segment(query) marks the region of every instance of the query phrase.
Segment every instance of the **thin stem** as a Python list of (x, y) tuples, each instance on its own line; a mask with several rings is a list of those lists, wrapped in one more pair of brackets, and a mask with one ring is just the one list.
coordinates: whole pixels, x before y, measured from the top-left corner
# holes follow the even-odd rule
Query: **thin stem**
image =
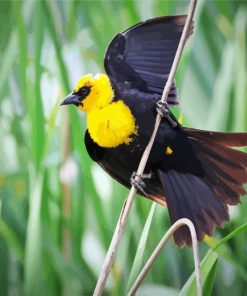
[(197, 292), (198, 296), (201, 296), (202, 294), (201, 278), (200, 273), (200, 262), (199, 258), (198, 245), (196, 233), (193, 223), (188, 219), (186, 218), (182, 218), (175, 222), (169, 229), (165, 234), (157, 246), (147, 262), (140, 273), (134, 284), (131, 288), (128, 294), (128, 296), (133, 296), (136, 292), (145, 277), (152, 266), (154, 262), (164, 247), (167, 242), (171, 237), (177, 229), (184, 225), (187, 225), (190, 231), (192, 242), (193, 252), (194, 256), (195, 272), (197, 284)]
[[(129, 193), (128, 197), (124, 204), (117, 224), (104, 262), (94, 292), (93, 296), (98, 296), (102, 295), (106, 282), (108, 278), (117, 248), (121, 239), (128, 215), (132, 205), (136, 193), (136, 189), (132, 186)], [(193, 16), (197, 1), (198, 0), (191, 0), (188, 14), (183, 31), (176, 53), (171, 70), (162, 95), (162, 100), (164, 103), (167, 99), (170, 89), (171, 89), (176, 70), (182, 54), (184, 46), (186, 42), (188, 33)], [(143, 174), (153, 143), (161, 121), (161, 116), (157, 113), (154, 129), (149, 142), (143, 154), (137, 170), (136, 180)]]

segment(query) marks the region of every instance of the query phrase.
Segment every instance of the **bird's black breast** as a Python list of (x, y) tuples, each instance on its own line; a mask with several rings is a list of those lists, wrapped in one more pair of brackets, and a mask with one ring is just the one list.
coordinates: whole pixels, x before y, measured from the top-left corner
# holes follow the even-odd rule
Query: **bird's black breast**
[[(145, 147), (133, 142), (129, 145), (123, 144), (116, 148), (103, 148), (99, 146), (92, 139), (88, 131), (86, 131), (84, 139), (87, 151), (90, 157), (102, 167), (110, 176), (121, 184), (130, 189), (130, 179), (133, 172), (137, 170), (143, 151)], [(153, 171), (151, 179), (146, 180), (146, 186), (147, 184), (146, 192), (152, 196), (158, 196), (163, 197), (163, 192), (162, 187), (160, 182), (155, 171)], [(145, 173), (150, 173), (151, 169), (148, 164), (144, 172)]]
[(86, 130), (84, 138), (84, 142), (88, 153), (91, 159), (95, 161), (96, 162), (98, 162), (104, 158), (105, 150), (105, 149), (101, 147), (93, 141), (89, 134), (88, 130)]

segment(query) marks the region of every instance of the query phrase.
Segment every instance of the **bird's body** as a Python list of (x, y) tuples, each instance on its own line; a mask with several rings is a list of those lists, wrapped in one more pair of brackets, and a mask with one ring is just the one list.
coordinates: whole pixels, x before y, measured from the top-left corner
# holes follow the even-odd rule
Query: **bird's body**
[[(88, 128), (85, 134), (85, 144), (90, 157), (102, 166), (105, 171), (126, 187), (130, 187), (130, 180), (132, 173), (136, 171), (142, 155), (153, 131), (156, 115), (157, 102), (160, 100), (164, 85), (168, 76), (182, 31), (186, 17), (181, 15), (174, 17), (162, 17), (139, 24), (116, 36), (110, 44), (106, 53), (105, 62), (106, 74), (86, 75), (79, 80), (72, 95), (65, 99), (63, 104), (75, 104), (78, 108), (87, 113), (87, 120)], [(247, 133), (218, 133), (184, 128), (179, 124), (174, 116), (167, 110), (177, 126), (172, 125), (166, 118), (162, 120), (145, 169), (145, 196), (163, 205), (167, 204), (171, 222), (175, 222), (179, 218), (190, 218), (195, 226), (200, 241), (207, 234), (211, 235), (216, 226), (222, 226), (224, 221), (228, 220), (227, 204), (236, 204), (240, 202), (239, 196), (246, 194), (242, 184), (247, 183), (247, 154), (230, 148), (231, 146), (240, 147), (247, 145)], [(175, 233), (175, 241), (178, 245), (191, 244), (190, 235), (185, 227)], [(175, 82), (166, 101), (171, 106), (178, 103)], [(189, 35), (194, 31), (192, 25)]]
[[(132, 174), (137, 168), (144, 150), (150, 138), (154, 125), (156, 112), (155, 111), (155, 103), (150, 101), (142, 108), (137, 108), (129, 101), (127, 104), (125, 100), (126, 105), (132, 110), (133, 117), (135, 118), (136, 131), (134, 132), (128, 145), (124, 143), (116, 147), (111, 148), (99, 146), (91, 137), (89, 131), (86, 132), (85, 137), (85, 142), (87, 150), (92, 159), (96, 161), (114, 178), (126, 187), (130, 187), (130, 179)], [(163, 145), (156, 140), (150, 155), (145, 171), (146, 175), (152, 172), (151, 178), (146, 180), (147, 188), (149, 195), (163, 197), (164, 195), (161, 183), (158, 180), (156, 173), (154, 169), (158, 162), (159, 155), (162, 151), (157, 148)], [(157, 139), (168, 139), (168, 137), (163, 137), (159, 135), (163, 131), (160, 129), (157, 136)], [(161, 204), (165, 204), (165, 198), (159, 200)], [(166, 124), (164, 121), (161, 125)], [(175, 133), (172, 129), (170, 132)], [(165, 154), (165, 149), (162, 150)]]

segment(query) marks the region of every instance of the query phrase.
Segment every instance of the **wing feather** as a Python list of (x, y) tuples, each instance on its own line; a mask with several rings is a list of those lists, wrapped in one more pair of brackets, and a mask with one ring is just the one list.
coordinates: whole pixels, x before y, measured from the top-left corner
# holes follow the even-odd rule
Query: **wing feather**
[[(155, 18), (138, 24), (117, 35), (110, 44), (105, 55), (105, 69), (115, 89), (120, 85), (127, 84), (129, 89), (135, 89), (150, 94), (150, 98), (156, 98), (162, 95), (163, 89), (168, 77), (173, 61), (184, 26), (186, 19), (186, 15), (180, 16), (172, 16)], [(176, 87), (174, 81), (168, 100), (169, 105), (178, 103), (176, 92)], [(193, 23), (187, 36), (189, 37), (193, 31)]]

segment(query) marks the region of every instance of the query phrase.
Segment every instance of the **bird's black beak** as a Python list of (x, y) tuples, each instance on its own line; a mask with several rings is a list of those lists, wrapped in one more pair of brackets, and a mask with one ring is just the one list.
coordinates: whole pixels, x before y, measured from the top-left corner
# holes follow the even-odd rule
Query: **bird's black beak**
[(68, 95), (63, 101), (60, 105), (60, 106), (63, 105), (73, 104), (77, 106), (80, 104), (80, 98), (78, 94), (77, 94), (71, 93), (73, 94)]

